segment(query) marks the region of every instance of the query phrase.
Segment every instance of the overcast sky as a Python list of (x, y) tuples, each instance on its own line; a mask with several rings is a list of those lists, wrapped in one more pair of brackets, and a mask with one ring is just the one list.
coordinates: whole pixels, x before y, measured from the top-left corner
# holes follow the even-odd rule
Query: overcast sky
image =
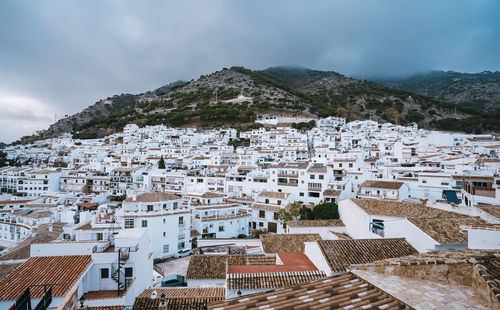
[(347, 75), (405, 75), (432, 69), (475, 72), (500, 70), (500, 0), (395, 1), (316, 1), (312, 0), (294, 1), (253, 0), (249, 1), (116, 1), (94, 0), (76, 1), (60, 0), (41, 1), (1, 0), (0, 6), (0, 141), (8, 142), (39, 129), (46, 129), (56, 115), (73, 114), (101, 99), (115, 94), (144, 92), (178, 79), (189, 80), (229, 66), (237, 65), (258, 69), (279, 65), (299, 65), (316, 69), (337, 71)]

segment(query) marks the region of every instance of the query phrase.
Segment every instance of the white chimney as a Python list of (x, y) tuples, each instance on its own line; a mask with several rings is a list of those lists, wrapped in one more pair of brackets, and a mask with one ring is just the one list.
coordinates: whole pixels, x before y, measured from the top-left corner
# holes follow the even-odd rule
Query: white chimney
[(53, 231), (53, 227), (51, 223), (48, 228), (48, 231), (51, 232)]
[(136, 201), (137, 196), (135, 192), (133, 193), (132, 193), (131, 197), (132, 195), (132, 200), (135, 201)]

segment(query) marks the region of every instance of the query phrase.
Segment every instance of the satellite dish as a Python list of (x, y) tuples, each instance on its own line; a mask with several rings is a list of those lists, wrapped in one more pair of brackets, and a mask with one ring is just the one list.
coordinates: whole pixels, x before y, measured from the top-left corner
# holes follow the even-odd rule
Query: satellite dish
[(157, 291), (155, 290), (154, 290), (151, 295), (151, 299), (156, 299), (157, 295)]

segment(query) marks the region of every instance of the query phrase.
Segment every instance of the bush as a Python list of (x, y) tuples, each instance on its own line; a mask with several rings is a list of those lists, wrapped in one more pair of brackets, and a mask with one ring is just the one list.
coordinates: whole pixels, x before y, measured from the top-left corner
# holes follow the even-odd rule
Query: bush
[(329, 203), (322, 203), (315, 206), (312, 211), (312, 219), (320, 220), (321, 219), (339, 219), (338, 207), (337, 204), (328, 202)]

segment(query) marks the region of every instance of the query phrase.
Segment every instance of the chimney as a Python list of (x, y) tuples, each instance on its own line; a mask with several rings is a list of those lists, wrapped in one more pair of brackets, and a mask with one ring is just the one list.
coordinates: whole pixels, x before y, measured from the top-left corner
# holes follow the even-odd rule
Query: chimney
[(136, 192), (132, 193), (131, 197), (132, 195), (132, 200), (135, 201), (136, 201), (137, 197), (136, 193), (134, 193)]
[(48, 227), (48, 231), (51, 232), (53, 232), (53, 227), (51, 223)]

